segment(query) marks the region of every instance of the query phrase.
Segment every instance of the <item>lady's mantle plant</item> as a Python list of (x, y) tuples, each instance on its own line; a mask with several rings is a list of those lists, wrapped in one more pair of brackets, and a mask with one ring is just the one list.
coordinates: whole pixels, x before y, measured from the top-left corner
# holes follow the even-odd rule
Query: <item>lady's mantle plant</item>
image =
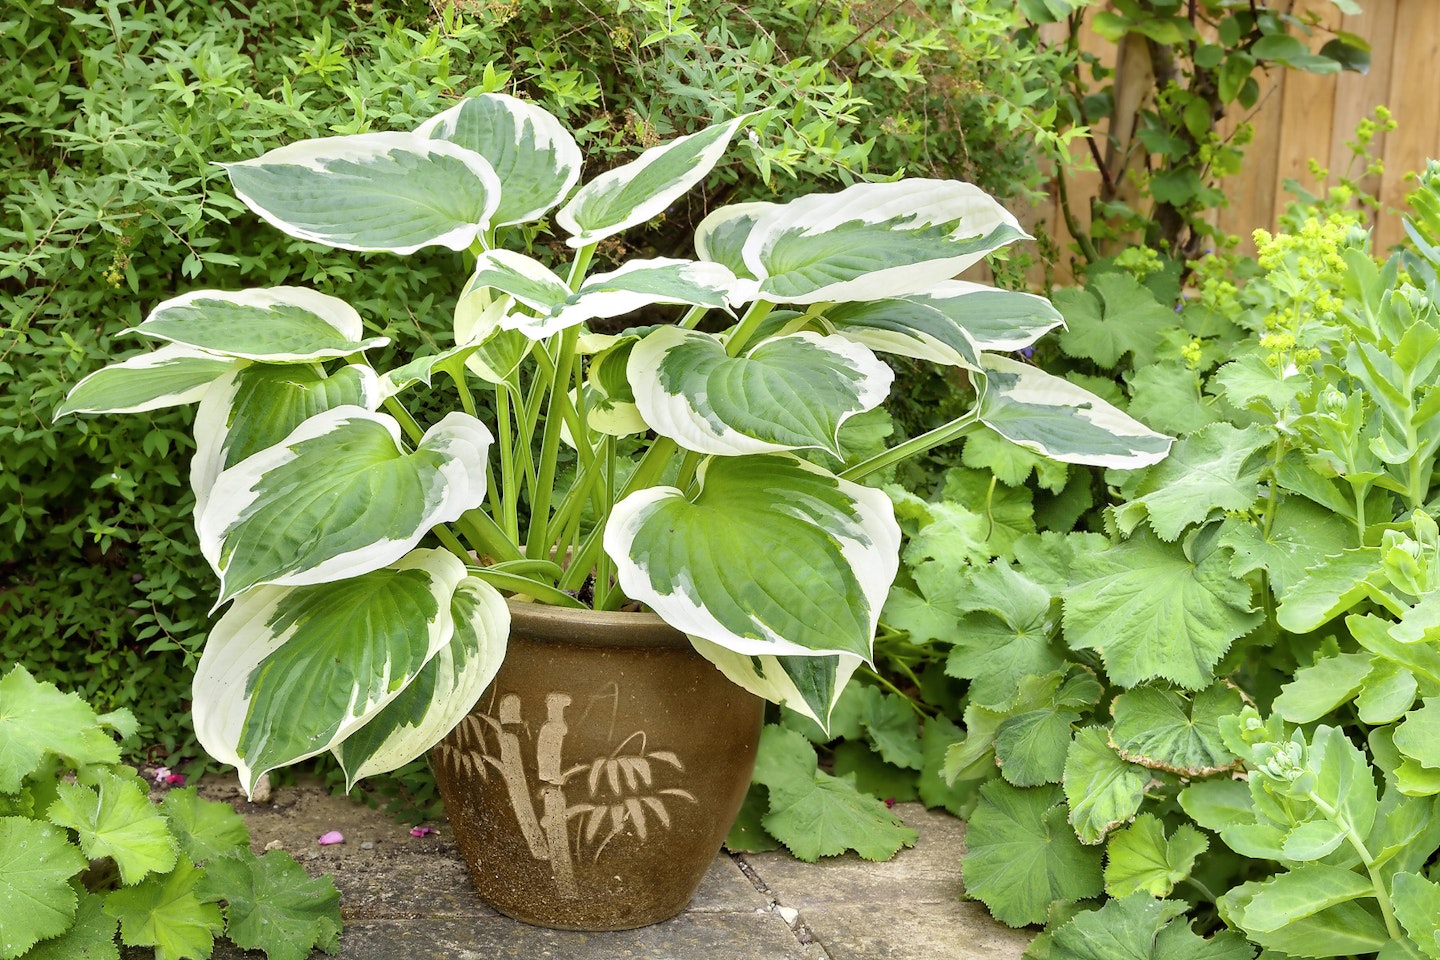
[[(407, 254), (434, 243), (474, 256), (456, 313), (454, 345), (384, 372), (367, 365), (365, 352), (385, 344), (342, 299), (301, 287), (189, 292), (159, 304), (133, 332), (162, 346), (104, 368), (78, 384), (60, 412), (135, 411), (199, 400), (192, 479), (199, 543), (222, 580), (216, 607), (229, 606), (208, 639), (194, 683), (196, 734), (211, 754), (238, 767), (247, 788), (265, 771), (331, 750), (352, 781), (411, 760), (443, 736), (476, 702), (502, 660), (509, 624), (502, 589), (553, 604), (611, 609), (639, 601), (681, 630), (734, 682), (823, 722), (850, 673), (869, 656), (879, 611), (897, 568), (898, 531), (887, 496), (856, 481), (895, 460), (986, 426), (1021, 445), (1065, 461), (1133, 468), (1162, 459), (1170, 441), (1074, 386), (1007, 357), (1061, 322), (1046, 300), (949, 279), (991, 251), (1025, 236), (1014, 219), (974, 185), (933, 179), (861, 184), (780, 204), (746, 203), (717, 209), (696, 230), (696, 259), (632, 260), (601, 274), (588, 271), (599, 244), (661, 214), (707, 174), (750, 114), (662, 144), (576, 188), (583, 159), (573, 137), (544, 109), (505, 95), (466, 99), (413, 130), (307, 140), (225, 167), (240, 200), (291, 236), (341, 248)], [(974, 407), (956, 421), (858, 464), (843, 463), (842, 425), (883, 403), (893, 377), (874, 349), (964, 368), (975, 388)], [(617, 336), (595, 336), (586, 328), (661, 303), (690, 307), (679, 324), (623, 327)], [(518, 249), (541, 232), (544, 218), (565, 235), (573, 259), (559, 270)], [(475, 387), (493, 390), (495, 434), (476, 416)], [(460, 409), (421, 423), (448, 396)]]
[(339, 895), (329, 878), (311, 879), (289, 855), (277, 850), (253, 856), (245, 823), (227, 804), (200, 799), (193, 788), (171, 791), (158, 806), (148, 800), (148, 784), (121, 762), (115, 734), (133, 735), (135, 718), (123, 710), (99, 716), (79, 697), (35, 680), (19, 665), (0, 679), (0, 959), (119, 958), (116, 937), (127, 946), (153, 946), (157, 960), (210, 957), (215, 937), (223, 931), (242, 948), (263, 950), (271, 960), (300, 960), (317, 947), (335, 954), (340, 930)]

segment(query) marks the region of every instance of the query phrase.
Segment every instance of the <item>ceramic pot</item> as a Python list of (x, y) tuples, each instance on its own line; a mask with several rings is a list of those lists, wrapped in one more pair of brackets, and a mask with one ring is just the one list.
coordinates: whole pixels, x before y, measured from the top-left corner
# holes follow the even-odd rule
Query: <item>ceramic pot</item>
[(689, 902), (737, 814), (748, 787), (762, 723), (763, 701), (734, 685), (692, 648), (686, 637), (652, 614), (580, 611), (511, 600), (512, 627), (504, 665), (475, 708), (432, 752), (431, 761), (455, 836), (481, 898), (505, 915), (533, 924), (564, 929), (619, 930), (651, 924), (677, 915)]

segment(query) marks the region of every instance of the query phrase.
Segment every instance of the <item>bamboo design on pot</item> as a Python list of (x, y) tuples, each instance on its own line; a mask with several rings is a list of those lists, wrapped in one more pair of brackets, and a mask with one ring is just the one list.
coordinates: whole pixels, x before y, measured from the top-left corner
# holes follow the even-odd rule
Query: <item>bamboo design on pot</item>
[[(549, 862), (558, 893), (569, 900), (580, 896), (576, 862), (598, 862), (609, 844), (628, 830), (641, 844), (651, 836), (652, 821), (667, 830), (671, 824), (666, 798), (698, 802), (691, 792), (675, 787), (655, 787), (657, 772), (684, 773), (684, 764), (673, 751), (649, 751), (646, 732), (637, 730), (616, 743), (608, 754), (565, 766), (564, 745), (569, 729), (564, 714), (573, 701), (568, 694), (553, 691), (545, 697), (545, 719), (533, 741), (536, 783), (528, 782), (523, 753), (530, 729), (523, 717), (521, 696), (512, 693), (502, 696), (493, 714), (470, 714), (437, 749), (438, 759), (453, 771), (489, 778), (492, 767), (503, 782), (518, 827), (534, 859)], [(583, 784), (584, 801), (573, 798), (577, 784)]]

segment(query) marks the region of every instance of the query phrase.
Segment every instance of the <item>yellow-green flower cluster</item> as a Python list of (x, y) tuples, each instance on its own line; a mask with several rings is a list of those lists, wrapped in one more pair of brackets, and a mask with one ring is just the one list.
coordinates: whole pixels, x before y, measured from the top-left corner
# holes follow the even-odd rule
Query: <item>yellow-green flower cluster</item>
[(1303, 331), (1312, 321), (1329, 322), (1343, 309), (1342, 288), (1346, 267), (1341, 251), (1363, 240), (1364, 235), (1354, 214), (1335, 212), (1323, 219), (1308, 217), (1298, 231), (1273, 235), (1262, 229), (1254, 232), (1258, 264), (1268, 272), (1267, 281), (1277, 295), (1271, 311), (1262, 319), (1266, 330), (1259, 342), (1268, 352), (1265, 361), (1275, 368), (1301, 367), (1318, 360), (1321, 352), (1305, 342)]

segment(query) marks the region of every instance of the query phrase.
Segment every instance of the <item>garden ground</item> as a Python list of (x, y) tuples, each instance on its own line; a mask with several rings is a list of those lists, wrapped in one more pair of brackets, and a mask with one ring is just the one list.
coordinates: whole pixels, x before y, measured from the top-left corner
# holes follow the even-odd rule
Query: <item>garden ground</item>
[[(851, 854), (808, 865), (782, 853), (718, 855), (691, 905), (674, 920), (637, 930), (608, 933), (581, 933), (537, 928), (502, 917), (477, 900), (446, 824), (420, 838), (384, 813), (332, 795), (317, 783), (277, 788), (269, 804), (246, 803), (232, 779), (207, 779), (201, 790), (208, 797), (232, 801), (245, 818), (257, 853), (268, 847), (285, 849), (314, 873), (331, 873), (341, 893), (345, 926), (339, 955), (347, 960), (474, 960), (509, 956), (529, 960), (883, 960), (1018, 960), (1030, 939), (1028, 932), (1011, 930), (990, 918), (982, 904), (960, 900), (964, 824), (943, 813), (927, 812), (919, 804), (900, 804), (896, 811), (921, 834), (918, 843), (885, 863), (864, 862)], [(237, 960), (249, 956), (224, 941), (217, 944), (213, 960)], [(343, 844), (319, 846), (319, 836), (337, 830), (346, 838)]]

